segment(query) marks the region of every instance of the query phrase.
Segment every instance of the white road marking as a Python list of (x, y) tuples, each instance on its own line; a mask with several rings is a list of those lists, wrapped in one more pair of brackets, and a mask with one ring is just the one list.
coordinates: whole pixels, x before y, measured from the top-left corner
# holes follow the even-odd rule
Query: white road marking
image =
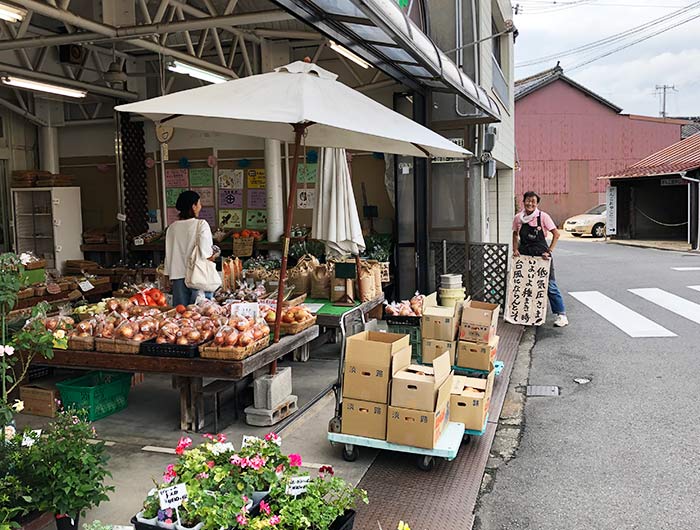
[(700, 285), (690, 285), (692, 286), (688, 286), (688, 288), (698, 291), (700, 291)]
[(587, 291), (583, 292), (571, 292), (569, 294), (617, 327), (631, 337), (637, 338), (662, 337), (675, 337), (676, 334), (614, 300), (603, 294), (597, 291)]
[(694, 322), (700, 324), (700, 304), (695, 303), (673, 294), (657, 288), (642, 288), (640, 289), (629, 289), (629, 291), (639, 296), (668, 310)]
[(700, 267), (672, 267), (672, 270), (684, 272), (693, 271), (700, 271)]
[(173, 448), (165, 447), (161, 447), (148, 445), (141, 448), (142, 451), (169, 454), (175, 454), (175, 450)]

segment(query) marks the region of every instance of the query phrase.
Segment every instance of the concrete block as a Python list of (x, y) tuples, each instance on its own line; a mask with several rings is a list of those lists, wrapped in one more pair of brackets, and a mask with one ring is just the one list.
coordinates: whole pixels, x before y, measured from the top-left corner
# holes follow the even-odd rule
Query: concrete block
[(297, 396), (291, 394), (287, 399), (272, 409), (260, 409), (253, 407), (248, 407), (245, 409), (246, 417), (246, 423), (249, 425), (262, 427), (275, 425), (292, 414), (297, 411)]
[(254, 406), (258, 409), (273, 409), (292, 394), (292, 372), (291, 367), (284, 367), (278, 369), (277, 373), (273, 376), (268, 374), (254, 380)]

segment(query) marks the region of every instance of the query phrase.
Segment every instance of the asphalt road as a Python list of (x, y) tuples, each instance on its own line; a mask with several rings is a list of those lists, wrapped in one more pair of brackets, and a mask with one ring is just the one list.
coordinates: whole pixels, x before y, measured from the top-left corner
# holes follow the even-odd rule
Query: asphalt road
[[(539, 329), (531, 360), (529, 385), (558, 385), (561, 389), (561, 397), (529, 397), (525, 405), (523, 435), (515, 458), (498, 470), (492, 491), (481, 498), (475, 527), (481, 530), (522, 529), (545, 530), (700, 529), (700, 423), (697, 412), (700, 407), (700, 306), (681, 303), (690, 320), (627, 290), (653, 287), (700, 305), (699, 291), (687, 287), (700, 285), (700, 255), (619, 246), (613, 244), (567, 241), (560, 243), (556, 253), (557, 281), (564, 294), (570, 325), (562, 329), (551, 328), (551, 322)], [(568, 293), (595, 290), (672, 332), (674, 337), (632, 338)], [(697, 271), (674, 271), (672, 267), (698, 267)], [(574, 378), (590, 378), (590, 384), (576, 384)]]

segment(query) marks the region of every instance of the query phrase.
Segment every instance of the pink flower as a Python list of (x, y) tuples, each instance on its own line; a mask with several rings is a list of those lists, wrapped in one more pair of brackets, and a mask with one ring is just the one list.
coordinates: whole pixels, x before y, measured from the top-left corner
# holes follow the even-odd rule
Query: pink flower
[(173, 512), (172, 508), (168, 508), (165, 510), (165, 514), (168, 518), (172, 518)]
[(261, 512), (267, 514), (265, 515), (270, 515), (270, 509), (269, 504), (268, 504), (263, 500), (261, 500), (260, 505), (260, 510)]
[(216, 438), (218, 442), (223, 443), (227, 441), (227, 437), (222, 433), (218, 433), (220, 434), (217, 434)]
[(300, 467), (302, 464), (302, 459), (300, 455), (295, 453), (288, 455), (290, 466), (295, 467)]
[(167, 524), (173, 524), (173, 522), (171, 518), (166, 518), (168, 519), (165, 519), (164, 523)]
[(284, 464), (281, 464), (277, 466), (275, 471), (278, 478), (281, 478), (282, 474), (283, 475), (285, 468)]
[(215, 466), (215, 462), (213, 461), (207, 461), (206, 463), (209, 468), (210, 469), (211, 469)]
[(209, 477), (209, 474), (204, 472), (203, 472), (196, 475), (196, 478), (200, 480), (205, 479)]
[(264, 466), (266, 462), (265, 458), (260, 456), (261, 455), (256, 455), (249, 460), (249, 464), (252, 469), (256, 470), (256, 471), (260, 469)]
[(207, 439), (211, 441), (215, 441), (215, 437), (211, 434), (208, 433), (203, 435), (203, 438)]
[(170, 483), (177, 475), (173, 464), (169, 464), (166, 468), (166, 472), (163, 476), (163, 481), (166, 483)]
[(265, 440), (269, 442), (271, 442), (279, 446), (281, 445), (281, 437), (274, 433), (275, 432), (270, 432), (265, 436)]
[(181, 437), (175, 450), (176, 454), (181, 455), (183, 454), (185, 449), (189, 448), (192, 444), (192, 439), (189, 437)]
[(322, 476), (322, 477), (326, 474), (328, 474), (332, 476), (334, 475), (334, 471), (332, 467), (333, 466), (325, 465), (320, 467), (319, 472), (320, 476)]
[(248, 521), (244, 514), (240, 514), (238, 515), (237, 515), (236, 519), (239, 525), (244, 526), (248, 525)]
[(234, 465), (240, 466), (242, 459), (238, 454), (235, 454), (230, 460), (231, 464)]
[(272, 526), (274, 526), (280, 523), (281, 519), (280, 519), (279, 515), (273, 515), (269, 520), (269, 524)]
[(242, 499), (244, 503), (245, 504), (243, 505), (248, 504), (249, 500), (249, 499), (245, 494), (244, 496), (243, 494)]

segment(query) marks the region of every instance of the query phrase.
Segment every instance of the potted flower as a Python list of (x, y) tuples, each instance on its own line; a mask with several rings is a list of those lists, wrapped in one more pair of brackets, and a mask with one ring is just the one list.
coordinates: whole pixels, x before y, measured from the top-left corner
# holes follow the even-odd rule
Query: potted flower
[(200, 519), (195, 506), (187, 502), (186, 502), (178, 509), (179, 518), (179, 522), (176, 522), (175, 526), (176, 530), (201, 530), (205, 524)]
[(104, 442), (95, 442), (96, 433), (94, 429), (85, 419), (85, 413), (81, 411), (76, 412), (62, 410), (47, 431), (35, 445), (37, 450), (29, 453), (27, 463), (31, 471), (29, 478), (39, 509), (56, 513), (56, 520), (59, 530), (77, 530), (80, 514), (108, 499), (107, 493), (115, 489), (111, 486), (105, 486), (104, 479), (111, 475), (107, 469), (108, 458)]
[(159, 507), (159, 499), (156, 488), (150, 490), (143, 504), (143, 509), (136, 514), (137, 521), (143, 524), (151, 525), (155, 526), (157, 523)]
[(270, 433), (263, 439), (252, 437), (247, 437), (239, 452), (230, 459), (237, 472), (239, 478), (245, 486), (245, 491), (251, 493), (253, 502), (257, 503), (267, 495), (272, 485), (278, 482), (280, 478), (291, 470), (301, 465), (301, 456), (294, 454), (287, 456), (281, 452), (281, 438), (274, 433)]

